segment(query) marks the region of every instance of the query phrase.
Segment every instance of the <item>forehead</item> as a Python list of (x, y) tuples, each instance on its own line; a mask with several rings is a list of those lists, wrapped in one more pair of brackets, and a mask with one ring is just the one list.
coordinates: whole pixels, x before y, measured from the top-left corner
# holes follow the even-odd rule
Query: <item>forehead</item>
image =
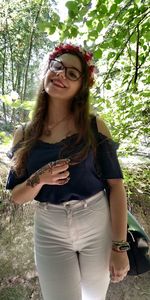
[(82, 69), (82, 67), (80, 59), (75, 55), (67, 53), (64, 54), (63, 53), (60, 57), (59, 55), (59, 58), (65, 65), (66, 66), (74, 67), (81, 71)]

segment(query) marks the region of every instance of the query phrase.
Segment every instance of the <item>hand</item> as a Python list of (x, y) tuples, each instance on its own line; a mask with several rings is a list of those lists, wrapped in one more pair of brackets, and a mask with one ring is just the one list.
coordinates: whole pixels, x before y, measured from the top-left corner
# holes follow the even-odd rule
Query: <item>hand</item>
[(35, 172), (27, 181), (27, 185), (33, 187), (38, 184), (41, 184), (41, 186), (45, 184), (52, 185), (62, 185), (68, 182), (70, 178), (69, 177), (69, 170), (68, 172), (69, 164), (69, 160), (67, 159), (61, 159), (47, 164)]
[(116, 252), (112, 250), (110, 260), (110, 270), (111, 282), (115, 283), (123, 280), (126, 276), (130, 268), (129, 266), (129, 262), (127, 252)]

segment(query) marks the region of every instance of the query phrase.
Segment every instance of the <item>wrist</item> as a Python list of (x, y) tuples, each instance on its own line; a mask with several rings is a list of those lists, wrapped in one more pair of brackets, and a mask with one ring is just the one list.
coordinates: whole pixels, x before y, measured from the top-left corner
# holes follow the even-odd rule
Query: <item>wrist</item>
[(39, 174), (36, 172), (33, 174), (27, 179), (26, 184), (28, 186), (33, 187), (31, 188), (36, 187), (40, 187), (40, 188), (44, 185), (44, 181), (43, 183), (42, 181)]
[(119, 241), (112, 241), (112, 250), (116, 252), (125, 252), (129, 250), (130, 250), (130, 246), (128, 242), (123, 240)]

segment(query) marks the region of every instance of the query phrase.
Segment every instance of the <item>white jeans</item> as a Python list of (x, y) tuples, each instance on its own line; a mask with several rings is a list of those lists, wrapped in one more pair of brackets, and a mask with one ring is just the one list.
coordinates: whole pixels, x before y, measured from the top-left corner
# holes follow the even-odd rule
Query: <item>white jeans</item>
[(109, 268), (109, 261), (111, 249), (111, 231), (109, 209), (106, 197), (102, 191), (97, 194), (83, 201), (75, 200), (59, 205), (41, 203), (37, 204), (34, 219), (34, 224), (35, 260), (39, 278), (42, 293), (44, 300), (103, 300), (105, 299), (110, 279)]

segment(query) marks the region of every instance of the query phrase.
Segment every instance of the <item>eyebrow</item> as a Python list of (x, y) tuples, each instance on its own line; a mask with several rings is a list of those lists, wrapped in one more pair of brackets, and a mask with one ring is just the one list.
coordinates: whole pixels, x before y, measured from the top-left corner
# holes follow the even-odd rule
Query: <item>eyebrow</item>
[(72, 68), (75, 69), (81, 73), (82, 73), (82, 69), (81, 71), (77, 68), (74, 66), (66, 66), (64, 62), (63, 61), (59, 59), (54, 59), (60, 62), (66, 67)]

